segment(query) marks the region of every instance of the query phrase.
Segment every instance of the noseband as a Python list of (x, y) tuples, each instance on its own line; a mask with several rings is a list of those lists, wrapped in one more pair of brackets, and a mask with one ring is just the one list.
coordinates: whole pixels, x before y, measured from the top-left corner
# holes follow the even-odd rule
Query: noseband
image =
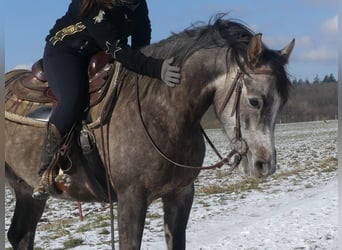
[[(211, 147), (214, 151), (216, 155), (220, 158), (220, 161), (212, 165), (208, 166), (191, 166), (178, 163), (169, 158), (156, 144), (153, 139), (149, 132), (142, 116), (138, 82), (139, 82), (139, 75), (137, 78), (136, 85), (137, 103), (140, 119), (144, 128), (145, 133), (147, 137), (155, 149), (164, 159), (173, 164), (179, 167), (191, 169), (195, 169), (204, 170), (220, 168), (224, 165), (230, 166), (228, 173), (231, 174), (234, 169), (238, 166), (242, 158), (246, 154), (248, 150), (248, 146), (244, 139), (243, 139), (241, 135), (240, 114), (240, 102), (243, 84), (244, 84), (244, 76), (254, 74), (271, 74), (272, 72), (268, 70), (254, 71), (244, 71), (238, 70), (237, 74), (234, 80), (227, 93), (223, 103), (217, 115), (221, 116), (232, 96), (235, 89), (235, 97), (231, 115), (232, 117), (235, 113), (236, 123), (234, 129), (234, 136), (231, 142), (233, 149), (223, 158), (218, 151), (207, 135), (202, 127), (201, 128), (202, 133)], [(235, 158), (232, 160), (233, 156)]]

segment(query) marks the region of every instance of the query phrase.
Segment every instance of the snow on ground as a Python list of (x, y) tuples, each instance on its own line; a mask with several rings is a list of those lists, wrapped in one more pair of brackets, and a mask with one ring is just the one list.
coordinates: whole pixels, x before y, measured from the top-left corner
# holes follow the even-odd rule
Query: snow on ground
[[(337, 237), (338, 232), (337, 193), (337, 121), (315, 122), (277, 125), (276, 134), (276, 143), (278, 164), (276, 174), (264, 181), (242, 178), (238, 172), (229, 176), (226, 169), (207, 171), (202, 171), (196, 183), (196, 193), (187, 231), (187, 249), (206, 250), (247, 249), (251, 250), (272, 249), (282, 249), (333, 250), (338, 248)], [(37, 231), (36, 238), (36, 249), (67, 249), (80, 250), (111, 249), (110, 241), (109, 210), (107, 204), (93, 203), (83, 204), (84, 221), (78, 219), (77, 203), (50, 199)], [(142, 246), (143, 250), (166, 249), (163, 230), (161, 202), (157, 200), (150, 207), (147, 217)], [(227, 141), (220, 130), (210, 130), (209, 135), (217, 146), (222, 152), (227, 151)], [(6, 232), (9, 226), (14, 202), (10, 192), (6, 189)], [(217, 160), (214, 154), (208, 150), (204, 165), (209, 165)], [(6, 240), (6, 247), (10, 249), (10, 244)]]

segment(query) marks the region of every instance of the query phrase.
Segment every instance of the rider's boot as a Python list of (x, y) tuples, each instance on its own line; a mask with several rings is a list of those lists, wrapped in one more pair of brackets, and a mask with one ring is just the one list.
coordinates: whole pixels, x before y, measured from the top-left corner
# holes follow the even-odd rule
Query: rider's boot
[(56, 126), (51, 123), (48, 123), (47, 128), (47, 132), (46, 136), (44, 140), (43, 147), (41, 155), (40, 167), (38, 173), (41, 178), (41, 179), (38, 185), (34, 188), (32, 196), (35, 199), (44, 200), (49, 198), (49, 194), (46, 190), (44, 183), (44, 173), (50, 164), (53, 158), (56, 153), (60, 148), (62, 144), (62, 138)]

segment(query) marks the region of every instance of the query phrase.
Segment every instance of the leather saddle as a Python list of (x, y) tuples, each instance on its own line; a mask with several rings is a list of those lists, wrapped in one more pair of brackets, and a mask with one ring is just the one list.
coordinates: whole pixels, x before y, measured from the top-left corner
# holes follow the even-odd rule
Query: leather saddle
[[(56, 99), (48, 85), (44, 72), (42, 58), (33, 64), (31, 72), (27, 71), (23, 73), (21, 77), (18, 77), (13, 85), (13, 93), (19, 98), (30, 102), (41, 103), (55, 103)], [(101, 101), (105, 94), (109, 84), (112, 71), (112, 69), (109, 65), (109, 60), (107, 56), (104, 52), (99, 52), (91, 58), (88, 69), (89, 84), (90, 104), (91, 107), (97, 104)]]

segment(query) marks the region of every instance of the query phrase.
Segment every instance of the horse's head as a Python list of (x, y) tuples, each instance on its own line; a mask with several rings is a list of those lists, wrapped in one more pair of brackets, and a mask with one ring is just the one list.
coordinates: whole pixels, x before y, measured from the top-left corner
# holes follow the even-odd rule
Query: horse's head
[[(147, 54), (167, 58), (174, 55), (176, 60), (182, 67), (182, 78), (181, 83), (170, 95), (178, 102), (173, 102), (173, 106), (178, 110), (172, 114), (178, 115), (185, 121), (186, 119), (198, 125), (200, 119), (211, 104), (215, 107), (217, 115), (233, 145), (242, 157), (241, 165), (244, 169), (246, 174), (258, 177), (265, 177), (275, 172), (276, 160), (274, 132), (277, 113), (287, 100), (289, 92), (290, 83), (284, 67), (287, 63), (294, 45), (294, 40), (282, 50), (270, 50), (261, 42), (261, 34), (254, 35), (249, 29), (240, 23), (228, 20), (223, 20), (219, 14), (215, 23), (198, 27), (193, 27), (160, 42), (154, 46), (146, 49)], [(180, 101), (182, 97), (185, 101)]]
[(290, 83), (287, 77), (284, 67), (287, 62), (292, 50), (294, 46), (294, 40), (287, 46), (283, 49), (278, 51), (267, 49), (262, 43), (260, 33), (251, 37), (239, 66), (237, 64), (235, 69), (217, 81), (217, 93), (215, 96), (215, 105), (218, 116), (231, 140), (234, 148), (239, 152), (242, 157), (240, 165), (243, 169), (245, 174), (256, 177), (265, 177), (275, 172), (276, 166), (276, 161), (275, 140), (274, 135), (276, 116), (281, 108), (287, 100)]

